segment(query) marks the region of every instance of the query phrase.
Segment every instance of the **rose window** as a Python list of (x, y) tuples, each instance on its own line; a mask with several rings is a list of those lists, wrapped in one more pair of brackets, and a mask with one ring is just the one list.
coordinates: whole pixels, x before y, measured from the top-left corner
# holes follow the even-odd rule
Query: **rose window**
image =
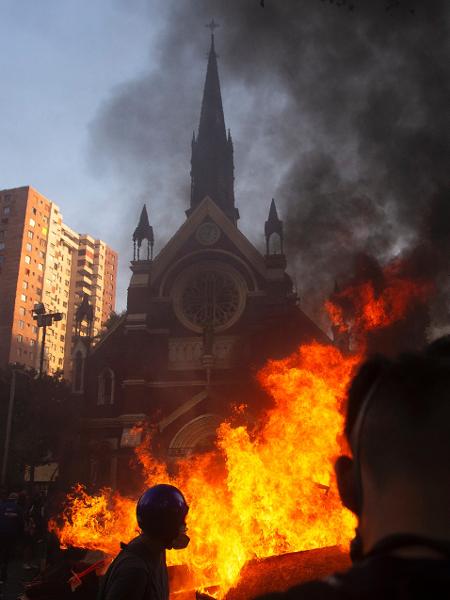
[(231, 321), (238, 311), (241, 303), (241, 295), (238, 286), (234, 280), (227, 272), (205, 270), (188, 280), (181, 294), (181, 303), (184, 316), (192, 325), (202, 327), (207, 324), (212, 323), (214, 327), (226, 326)]

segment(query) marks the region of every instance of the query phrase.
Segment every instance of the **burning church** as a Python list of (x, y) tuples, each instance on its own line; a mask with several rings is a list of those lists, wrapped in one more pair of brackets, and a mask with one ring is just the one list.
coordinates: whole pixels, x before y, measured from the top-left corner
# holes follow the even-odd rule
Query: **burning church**
[(217, 597), (233, 600), (279, 590), (312, 577), (322, 576), (346, 566), (357, 519), (340, 502), (333, 465), (337, 456), (348, 453), (348, 444), (342, 434), (348, 385), (360, 363), (373, 350), (389, 351), (404, 342), (419, 347), (429, 300), (435, 290), (429, 271), (417, 273), (407, 253), (381, 265), (372, 257), (363, 257), (346, 282), (339, 281), (325, 306), (336, 342), (332, 342), (300, 309), (287, 269), (282, 223), (272, 200), (264, 228), (267, 248), (261, 253), (238, 229), (239, 212), (235, 202), (233, 142), (225, 126), (214, 41), (212, 34), (198, 133), (192, 139), (191, 194), (184, 224), (154, 257), (154, 232), (145, 206), (133, 235), (134, 250), (126, 313), (93, 348), (89, 343), (90, 306), (82, 303), (78, 315), (80, 336), (74, 351), (75, 374), (73, 388), (83, 404), (81, 471), (71, 479), (90, 486), (74, 485), (60, 520), (52, 524), (62, 544), (97, 550), (112, 559), (121, 544), (136, 535), (136, 501), (145, 488), (158, 483), (171, 483), (182, 490), (190, 507), (187, 519), (191, 542), (185, 550), (167, 555), (173, 575), (171, 590), (179, 597), (194, 598), (194, 590), (211, 590)]
[[(153, 256), (154, 235), (145, 205), (133, 235), (134, 250), (126, 313), (94, 348), (89, 348), (89, 335), (79, 338), (74, 354), (75, 372), (72, 391), (83, 398), (84, 413), (82, 439), (86, 458), (81, 479), (96, 486), (108, 485), (125, 491), (134, 488), (129, 468), (132, 450), (141, 440), (135, 425), (144, 424), (151, 429), (154, 455), (169, 461), (212, 448), (217, 426), (231, 416), (237, 405), (245, 404), (254, 420), (268, 399), (256, 383), (255, 374), (268, 359), (285, 357), (301, 344), (315, 340), (325, 342), (329, 339), (301, 310), (290, 278), (286, 271), (287, 262), (283, 246), (283, 224), (278, 215), (275, 203), (268, 198), (268, 218), (264, 225), (265, 253), (260, 252), (238, 228), (239, 211), (235, 203), (233, 141), (225, 126), (213, 29), (211, 39), (198, 133), (192, 139), (190, 203), (186, 211), (186, 220), (157, 255)], [(89, 320), (89, 309), (79, 311), (80, 331), (86, 330), (82, 323)]]

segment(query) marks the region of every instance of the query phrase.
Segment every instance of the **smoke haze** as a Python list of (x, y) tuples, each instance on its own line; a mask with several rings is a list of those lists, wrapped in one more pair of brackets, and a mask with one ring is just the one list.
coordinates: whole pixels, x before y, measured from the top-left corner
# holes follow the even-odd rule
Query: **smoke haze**
[(210, 33), (203, 27), (212, 17), (220, 23), (216, 38), (226, 123), (231, 129), (235, 147), (236, 203), (241, 213), (240, 228), (261, 250), (264, 224), (272, 195), (285, 224), (287, 259), (305, 310), (319, 320), (318, 307), (337, 281), (344, 281), (353, 274), (355, 258), (366, 252), (382, 264), (401, 253), (408, 254), (419, 269), (431, 269), (440, 291), (431, 315), (436, 325), (448, 320), (449, 192), (449, 135), (448, 108), (450, 73), (448, 30), (450, 6), (445, 0), (392, 2), (376, 1), (266, 0), (263, 8), (258, 0), (167, 0), (163, 3), (154, 1), (135, 3), (132, 10), (140, 11), (143, 19), (160, 19), (159, 35), (151, 50), (150, 70), (116, 88), (101, 105), (91, 127), (89, 155), (94, 171), (105, 177), (115, 177), (124, 193), (117, 203), (124, 224), (119, 252), (129, 256), (131, 234), (143, 202), (147, 203), (159, 248), (183, 221), (189, 201), (190, 139), (198, 124)]

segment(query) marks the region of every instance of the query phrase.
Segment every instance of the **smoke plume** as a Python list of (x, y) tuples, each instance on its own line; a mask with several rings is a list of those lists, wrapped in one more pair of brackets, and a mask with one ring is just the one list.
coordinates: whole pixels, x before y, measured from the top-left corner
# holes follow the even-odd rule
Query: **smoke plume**
[[(226, 121), (235, 142), (236, 199), (241, 215), (240, 228), (262, 249), (262, 230), (272, 195), (285, 224), (288, 262), (305, 310), (320, 320), (317, 308), (338, 283), (354, 275), (355, 258), (365, 253), (383, 265), (393, 257), (407, 254), (409, 269), (428, 270), (439, 290), (430, 315), (436, 327), (448, 321), (449, 195), (449, 145), (448, 99), (450, 95), (449, 26), (450, 6), (446, 0), (390, 2), (383, 0), (326, 1), (316, 0), (203, 0), (159, 2), (155, 0), (134, 5), (150, 23), (157, 17), (160, 25), (147, 72), (117, 88), (102, 104), (91, 127), (91, 160), (99, 172), (116, 176), (129, 196), (119, 203), (130, 229), (123, 232), (123, 249), (135, 224), (129, 220), (146, 201), (160, 246), (182, 221), (189, 201), (190, 138), (198, 123), (210, 32), (202, 27), (213, 17), (221, 24), (216, 37)], [(125, 11), (129, 4), (117, 0)]]

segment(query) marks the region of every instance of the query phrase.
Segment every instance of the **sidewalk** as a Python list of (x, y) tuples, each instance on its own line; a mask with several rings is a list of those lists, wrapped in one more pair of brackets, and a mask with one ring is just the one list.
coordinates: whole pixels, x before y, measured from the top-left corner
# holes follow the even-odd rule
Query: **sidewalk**
[(16, 600), (19, 594), (23, 592), (24, 588), (23, 583), (32, 580), (38, 571), (37, 569), (29, 570), (23, 569), (23, 561), (16, 559), (9, 564), (7, 581), (2, 585), (0, 585), (0, 600)]

